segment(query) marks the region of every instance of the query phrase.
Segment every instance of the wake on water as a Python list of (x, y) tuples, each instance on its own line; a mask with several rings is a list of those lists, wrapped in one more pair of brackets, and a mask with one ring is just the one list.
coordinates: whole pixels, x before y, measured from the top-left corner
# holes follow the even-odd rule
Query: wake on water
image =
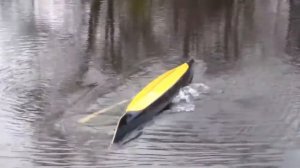
[(202, 83), (193, 83), (191, 84), (186, 86), (180, 89), (179, 93), (174, 98), (172, 101), (172, 105), (170, 109), (170, 111), (175, 112), (187, 112), (194, 111), (195, 109), (195, 105), (194, 101), (197, 100), (198, 100), (204, 97), (204, 95), (208, 94), (210, 90), (209, 86), (206, 85)]

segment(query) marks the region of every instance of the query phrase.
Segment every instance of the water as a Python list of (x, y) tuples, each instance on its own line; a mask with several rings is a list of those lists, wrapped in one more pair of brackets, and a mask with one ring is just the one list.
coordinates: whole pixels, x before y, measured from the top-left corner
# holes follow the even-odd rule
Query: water
[[(179, 0), (96, 0), (80, 1), (60, 0), (1, 0), (0, 5), (0, 123), (1, 137), (0, 166), (9, 168), (14, 167), (169, 167), (205, 167), (216, 168), (239, 167), (298, 167), (300, 158), (299, 130), (300, 94), (300, 42), (300, 5), (299, 0), (243, 0), (204, 0), (200, 1), (190, 0), (183, 1)], [(178, 106), (162, 114), (148, 124), (139, 138), (117, 149), (108, 149), (115, 126), (125, 106), (118, 106), (109, 112), (101, 114), (86, 124), (81, 124), (76, 121), (93, 112), (130, 98), (152, 79), (159, 74), (179, 64), (189, 57), (196, 58), (194, 84), (203, 83), (209, 87), (209, 93), (198, 95), (182, 107), (179, 101)]]
[(206, 85), (202, 83), (193, 83), (191, 84), (186, 86), (179, 90), (179, 92), (174, 98), (172, 101), (172, 105), (170, 107), (169, 111), (172, 112), (182, 112), (186, 111), (187, 112), (196, 110), (195, 109), (195, 101), (199, 100), (204, 97), (204, 95), (208, 94), (210, 90), (209, 86)]

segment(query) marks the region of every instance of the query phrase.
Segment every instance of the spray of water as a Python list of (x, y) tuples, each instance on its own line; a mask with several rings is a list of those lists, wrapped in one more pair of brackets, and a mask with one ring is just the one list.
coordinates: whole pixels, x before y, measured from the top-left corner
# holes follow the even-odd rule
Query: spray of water
[(209, 93), (210, 89), (208, 86), (202, 83), (195, 83), (191, 84), (182, 88), (179, 92), (177, 96), (172, 100), (173, 105), (170, 110), (173, 112), (187, 112), (194, 111), (195, 109), (195, 105), (194, 101), (202, 98), (207, 94)]

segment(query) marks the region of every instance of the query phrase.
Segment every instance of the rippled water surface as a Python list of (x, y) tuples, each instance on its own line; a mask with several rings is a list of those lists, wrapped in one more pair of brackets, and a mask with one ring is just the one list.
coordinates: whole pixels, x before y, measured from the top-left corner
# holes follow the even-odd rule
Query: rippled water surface
[[(199, 167), (220, 168), (243, 167), (275, 167), (298, 168), (300, 163), (300, 0), (294, 0), (169, 0), (6, 0), (0, 0), (0, 7), (0, 148), (0, 165), (5, 168), (34, 167), (79, 167)], [(157, 75), (177, 65), (191, 56), (196, 59), (194, 84), (202, 83), (210, 87), (208, 92), (197, 91), (201, 94), (186, 105), (178, 104), (160, 115), (147, 125), (140, 137), (123, 146), (116, 148), (109, 148), (116, 124), (124, 110), (125, 104), (117, 106), (83, 124), (77, 121), (84, 116), (132, 97), (146, 84)]]

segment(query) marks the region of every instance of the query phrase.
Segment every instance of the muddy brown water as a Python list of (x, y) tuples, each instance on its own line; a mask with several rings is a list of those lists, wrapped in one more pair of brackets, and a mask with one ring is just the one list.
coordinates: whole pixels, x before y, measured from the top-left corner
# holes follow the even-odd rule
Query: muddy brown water
[[(300, 0), (246, 0), (242, 1), (234, 0), (95, 0), (79, 1), (63, 0), (0, 0), (0, 121), (1, 138), (0, 165), (5, 168), (32, 167), (102, 167), (206, 167), (213, 168), (250, 167), (273, 167), (298, 168), (300, 164), (300, 115)], [(120, 107), (101, 115), (85, 124), (80, 124), (76, 121), (86, 115), (120, 101), (130, 98), (155, 76), (191, 57), (197, 59), (194, 83), (203, 83), (210, 87), (210, 92), (194, 102), (195, 110), (187, 112), (166, 112), (154, 119), (145, 129), (139, 138), (119, 148), (108, 148), (112, 137), (114, 127), (125, 107)]]

